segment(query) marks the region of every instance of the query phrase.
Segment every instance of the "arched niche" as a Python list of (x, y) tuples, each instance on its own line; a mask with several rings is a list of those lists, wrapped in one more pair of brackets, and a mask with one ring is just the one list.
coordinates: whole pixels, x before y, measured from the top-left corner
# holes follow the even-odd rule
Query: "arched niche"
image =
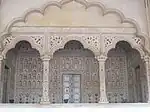
[(42, 71), (43, 67), (42, 60), (40, 59), (40, 55), (38, 51), (37, 50), (32, 48), (30, 43), (26, 41), (21, 41), (16, 44), (15, 48), (12, 49), (7, 52), (5, 62), (5, 67), (3, 77), (4, 84), (3, 87), (3, 103), (40, 103), (40, 101), (42, 93), (42, 81), (43, 75)]
[(111, 103), (142, 103), (147, 102), (147, 94), (146, 94), (148, 90), (147, 87), (147, 82), (145, 70), (145, 66), (143, 60), (142, 60), (139, 52), (135, 49), (133, 49), (129, 43), (125, 41), (121, 41), (117, 43), (115, 48), (110, 50), (108, 53), (108, 58), (106, 61), (106, 88), (108, 100)]
[[(65, 27), (70, 29), (70, 27), (77, 28), (85, 28), (89, 27), (96, 28), (100, 27), (103, 28), (119, 28), (128, 29), (132, 28), (132, 34), (140, 38), (142, 42), (139, 49), (138, 49), (141, 54), (142, 49), (148, 51), (149, 45), (149, 40), (148, 36), (142, 33), (140, 28), (138, 24), (135, 20), (131, 19), (125, 17), (123, 13), (118, 10), (114, 9), (109, 9), (105, 7), (102, 3), (98, 2), (90, 2), (83, 0), (60, 0), (62, 1), (56, 2), (50, 1), (38, 9), (31, 9), (26, 11), (23, 17), (16, 18), (9, 23), (5, 29), (7, 29), (2, 33), (1, 38), (5, 40), (6, 36), (12, 32), (28, 32), (33, 31), (34, 33), (35, 29), (34, 28), (38, 26), (39, 27), (43, 26), (48, 27)], [(86, 46), (95, 53), (97, 53), (93, 44), (94, 48), (90, 46)], [(123, 34), (126, 33), (121, 31), (121, 32), (118, 32)], [(57, 47), (53, 50), (57, 50), (58, 46)], [(130, 44), (134, 43), (135, 42), (130, 42)], [(43, 53), (41, 52), (39, 53), (43, 55)], [(56, 51), (52, 51), (51, 55), (52, 53)], [(31, 31), (29, 28), (30, 25)], [(41, 51), (43, 50), (37, 49)], [(46, 28), (45, 31), (47, 30)]]
[[(60, 49), (55, 52), (51, 61), (50, 59), (50, 74), (49, 74), (51, 81), (50, 79), (49, 86), (50, 87), (49, 92), (50, 102), (55, 103), (98, 103), (99, 97), (99, 74), (98, 63), (96, 59), (94, 58), (94, 54), (93, 52), (89, 50), (84, 48), (82, 44), (78, 41), (74, 40), (70, 40), (72, 41), (67, 42), (64, 47), (63, 49)], [(75, 92), (70, 92), (70, 94), (70, 95), (67, 92), (71, 90), (73, 91), (77, 91)], [(71, 83), (74, 85), (73, 87), (70, 85)], [(72, 95), (72, 97), (70, 96), (71, 95)]]

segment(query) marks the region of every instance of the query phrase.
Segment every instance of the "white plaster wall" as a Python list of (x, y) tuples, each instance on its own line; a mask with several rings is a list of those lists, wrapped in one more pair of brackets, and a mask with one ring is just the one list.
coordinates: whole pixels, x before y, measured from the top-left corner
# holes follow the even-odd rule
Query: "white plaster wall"
[(87, 0), (90, 1), (99, 1), (104, 4), (107, 8), (114, 8), (119, 10), (124, 14), (126, 18), (130, 18), (136, 20), (140, 26), (142, 31), (142, 32), (146, 33), (148, 32), (147, 29), (147, 23), (145, 9), (144, 0)]
[[(35, 8), (39, 8), (45, 4), (50, 1), (61, 1), (59, 0), (32, 0), (32, 3), (31, 0), (4, 0), (0, 8), (1, 9), (0, 12), (1, 16), (0, 17), (0, 32), (4, 31), (5, 28), (7, 24), (15, 18), (22, 16), (28, 9)], [(147, 27), (145, 14), (144, 1), (145, 0), (86, 0), (90, 2), (98, 1), (102, 3), (108, 8), (114, 8), (119, 10), (124, 13), (124, 15), (128, 18), (129, 18), (133, 19), (137, 21), (141, 28), (142, 32), (147, 33)]]

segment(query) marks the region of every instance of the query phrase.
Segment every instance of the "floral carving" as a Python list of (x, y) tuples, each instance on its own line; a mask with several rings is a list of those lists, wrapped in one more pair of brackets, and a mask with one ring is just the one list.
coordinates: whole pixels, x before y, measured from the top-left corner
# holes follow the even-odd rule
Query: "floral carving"
[(135, 42), (137, 44), (141, 46), (142, 42), (142, 39), (138, 37), (132, 37), (132, 38)]
[[(120, 51), (116, 52), (115, 51), (111, 52), (111, 54), (112, 56), (107, 58), (106, 65), (106, 82), (107, 94), (109, 102), (117, 103), (118, 102), (122, 102), (124, 98), (125, 99), (128, 99), (128, 93), (127, 82), (128, 84), (127, 77), (127, 68), (126, 57), (122, 55), (122, 53)], [(113, 56), (114, 55), (116, 56)]]
[(87, 44), (91, 47), (95, 48), (95, 49), (99, 50), (100, 44), (99, 39), (101, 38), (98, 36), (83, 36), (80, 38), (83, 38)]
[(115, 36), (104, 36), (104, 43), (106, 44), (104, 44), (106, 48), (112, 45), (114, 41), (117, 37)]
[(19, 48), (16, 63), (16, 71), (15, 78), (16, 76), (15, 85), (15, 94), (16, 92), (15, 98), (15, 102), (18, 103), (39, 103), (41, 98), (42, 92), (42, 85), (43, 79), (42, 81), (43, 76), (42, 69), (43, 69), (42, 62), (38, 54), (31, 48), (25, 48), (29, 46), (28, 45), (22, 44), (22, 46), (20, 46), (24, 49)]
[(16, 38), (15, 36), (10, 35), (6, 37), (3, 41), (3, 45), (4, 47), (11, 43), (12, 40)]
[(50, 47), (53, 47), (62, 43), (63, 37), (61, 36), (49, 36), (49, 41)]
[[(81, 79), (81, 85), (82, 99), (81, 103), (98, 103), (99, 99), (99, 80), (98, 75), (99, 77), (98, 70), (98, 64), (94, 57), (75, 56), (69, 56), (69, 52), (68, 50), (68, 55), (64, 54), (59, 55), (58, 53), (50, 62), (50, 72), (49, 76), (50, 81), (49, 86), (49, 91), (50, 101), (53, 103), (62, 103), (63, 93), (62, 95), (63, 84), (62, 80), (63, 76), (63, 74), (70, 74), (68, 73), (80, 74), (82, 78)], [(84, 54), (84, 51), (80, 51), (81, 54)], [(74, 54), (77, 54), (76, 51), (74, 51)], [(78, 52), (79, 54), (79, 51)]]
[(43, 36), (32, 36), (30, 37), (34, 40), (35, 44), (40, 45), (38, 46), (43, 47)]

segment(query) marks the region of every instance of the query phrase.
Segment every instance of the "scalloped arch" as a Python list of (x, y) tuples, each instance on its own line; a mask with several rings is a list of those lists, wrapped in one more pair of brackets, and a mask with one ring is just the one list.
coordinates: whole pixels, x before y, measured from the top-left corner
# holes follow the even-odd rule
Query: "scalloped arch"
[(149, 42), (150, 40), (147, 35), (146, 35), (142, 33), (140, 28), (138, 24), (135, 20), (127, 18), (125, 18), (124, 14), (118, 10), (116, 9), (106, 9), (104, 5), (102, 3), (98, 2), (88, 2), (84, 0), (63, 0), (59, 2), (55, 2), (53, 1), (52, 3), (52, 1), (46, 4), (42, 7), (38, 9), (31, 9), (26, 12), (25, 12), (24, 16), (17, 18), (13, 19), (6, 27), (4, 32), (2, 33), (1, 38), (2, 36), (1, 40), (2, 39), (6, 36), (4, 35), (11, 33), (11, 29), (14, 24), (20, 22), (24, 22), (25, 24), (27, 16), (31, 14), (32, 13), (39, 13), (43, 15), (44, 15), (44, 13), (47, 7), (51, 6), (55, 6), (61, 8), (62, 8), (62, 6), (73, 1), (74, 1), (81, 4), (82, 5), (84, 5), (86, 9), (90, 7), (99, 7), (102, 11), (104, 16), (111, 13), (118, 15), (120, 17), (121, 23), (129, 23), (133, 25), (135, 27), (136, 31), (136, 36), (137, 36), (143, 39), (143, 40), (145, 44), (144, 46), (147, 48), (149, 48)]
[(132, 49), (136, 49), (139, 53), (141, 57), (141, 58), (145, 56), (145, 53), (143, 49), (133, 44), (134, 43), (130, 40), (123, 38), (124, 39), (119, 39), (113, 42), (112, 47), (106, 50), (105, 55), (108, 55), (109, 51), (116, 48), (117, 43), (121, 42), (122, 41), (127, 42), (130, 46)]
[(25, 41), (29, 42), (32, 48), (37, 50), (40, 54), (41, 56), (43, 53), (41, 48), (39, 48), (36, 44), (32, 44), (34, 43), (32, 39), (30, 38), (20, 37), (22, 38), (17, 38), (13, 40), (11, 44), (9, 46), (5, 46), (7, 47), (3, 50), (2, 54), (4, 57), (5, 58), (7, 53), (10, 49), (15, 48), (16, 44), (20, 42), (21, 41)]
[(85, 49), (91, 50), (94, 54), (95, 55), (99, 54), (98, 53), (96, 49), (93, 49), (95, 48), (90, 46), (81, 38), (76, 38), (76, 36), (72, 36), (70, 39), (70, 37), (66, 37), (62, 42), (62, 44), (58, 45), (56, 45), (56, 46), (49, 50), (49, 55), (51, 55), (55, 53), (56, 51), (60, 49), (64, 49), (65, 46), (67, 42), (75, 40), (75, 41), (79, 41), (83, 46)]

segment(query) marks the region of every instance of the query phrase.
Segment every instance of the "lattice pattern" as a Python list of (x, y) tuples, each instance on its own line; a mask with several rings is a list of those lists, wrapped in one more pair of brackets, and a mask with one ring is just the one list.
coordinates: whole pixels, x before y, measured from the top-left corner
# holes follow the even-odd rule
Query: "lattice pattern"
[(62, 36), (51, 36), (50, 35), (49, 40), (50, 47), (54, 47), (56, 45), (61, 44), (63, 39)]
[(82, 37), (87, 44), (90, 44), (88, 45), (96, 49), (99, 49), (100, 45), (99, 39), (101, 38), (98, 36), (84, 36)]
[(16, 38), (15, 36), (10, 35), (6, 37), (3, 41), (3, 45), (4, 47), (11, 43), (12, 40)]
[[(64, 73), (67, 74), (73, 73), (74, 74), (80, 74), (81, 76), (81, 103), (94, 103), (98, 102), (99, 94), (99, 85), (98, 68), (98, 64), (96, 60), (92, 57), (76, 56), (77, 55), (71, 56), (61, 56), (57, 55), (59, 56), (54, 57), (54, 59), (50, 61), (50, 78), (49, 91), (50, 101), (53, 103), (62, 103), (63, 101), (62, 88), (63, 83), (62, 80), (62, 76)], [(78, 54), (75, 52), (74, 50), (74, 54)]]
[(141, 46), (142, 42), (142, 39), (138, 37), (132, 37), (132, 38), (135, 42), (137, 44)]
[[(136, 53), (138, 52), (129, 52), (128, 54), (128, 58), (127, 62), (128, 66), (128, 86), (129, 90), (128, 88), (129, 94), (129, 101), (130, 103), (135, 102), (146, 102), (148, 98), (147, 96), (148, 92), (147, 89), (148, 91), (146, 76), (146, 70), (144, 66), (145, 66), (143, 62), (140, 60), (140, 56)], [(139, 70), (138, 71), (134, 68), (139, 67)]]
[(106, 81), (107, 93), (109, 102), (115, 102), (113, 103), (121, 102), (119, 103), (123, 102), (127, 102), (128, 98), (128, 87), (127, 74), (127, 70), (126, 57), (121, 54), (119, 57), (119, 53), (117, 57), (116, 53), (117, 55), (117, 52), (111, 52), (116, 54), (115, 55), (114, 57), (112, 54), (112, 56), (108, 58), (106, 65)]
[(104, 36), (104, 44), (106, 48), (112, 45), (112, 44), (116, 37), (117, 38), (116, 36), (115, 36)]
[[(49, 37), (49, 41), (50, 47), (53, 47), (57, 45), (59, 46), (60, 44), (62, 46), (64, 43), (61, 42), (65, 42), (69, 41), (68, 37), (69, 39), (70, 37), (70, 39), (75, 37), (76, 39), (82, 42), (84, 41), (83, 45), (85, 45), (85, 44), (89, 46), (89, 49), (91, 46), (92, 49), (99, 50), (100, 45), (99, 38), (101, 37), (97, 36), (67, 36), (69, 37), (65, 36), (59, 36), (55, 35), (57, 36), (51, 36)], [(66, 38), (66, 41), (65, 40)]]
[(43, 45), (43, 36), (32, 36), (30, 37), (34, 40), (35, 44), (39, 45), (42, 49)]
[(33, 90), (29, 92), (29, 91), (24, 89), (23, 91), (23, 89), (21, 90), (16, 91), (16, 96), (17, 96), (15, 100), (16, 100), (16, 103), (40, 103), (42, 95), (39, 93), (39, 90), (35, 91), (37, 90)]
[(42, 68), (43, 68), (41, 60), (39, 57), (38, 53), (34, 51), (34, 50), (30, 48), (25, 48), (29, 46), (22, 46), (26, 44), (22, 44), (19, 51), (18, 52), (16, 63), (16, 80), (15, 85), (16, 89), (15, 93), (15, 102), (18, 103), (39, 103), (41, 97), (42, 91)]

